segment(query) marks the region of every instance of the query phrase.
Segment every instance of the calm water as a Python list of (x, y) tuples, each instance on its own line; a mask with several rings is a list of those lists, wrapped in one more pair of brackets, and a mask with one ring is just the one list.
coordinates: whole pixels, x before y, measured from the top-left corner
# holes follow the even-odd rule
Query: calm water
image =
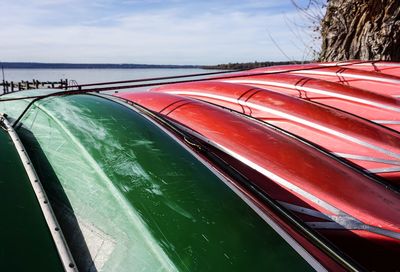
[[(32, 81), (33, 79), (41, 81), (58, 81), (61, 79), (76, 80), (78, 84), (101, 82), (116, 81), (145, 78), (169, 76), (203, 73), (213, 72), (215, 71), (200, 69), (5, 69), (5, 81), (15, 81), (17, 82), (22, 80), (27, 81), (27, 80)], [(2, 80), (2, 76), (0, 73), (0, 80)], [(142, 88), (139, 90), (148, 89), (146, 88)], [(1, 89), (0, 93), (2, 93)]]

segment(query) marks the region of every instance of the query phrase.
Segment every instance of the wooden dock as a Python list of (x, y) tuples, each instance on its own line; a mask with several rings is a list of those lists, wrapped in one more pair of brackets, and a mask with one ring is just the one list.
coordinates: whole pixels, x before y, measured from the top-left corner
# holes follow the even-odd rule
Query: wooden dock
[(21, 81), (17, 82), (11, 81), (5, 81), (3, 80), (0, 84), (0, 88), (3, 92), (3, 94), (10, 93), (23, 90), (35, 89), (48, 88), (63, 89), (67, 90), (69, 86), (69, 83), (68, 79), (60, 79), (60, 81), (52, 81), (54, 82), (46, 81), (41, 81), (33, 79), (32, 81)]

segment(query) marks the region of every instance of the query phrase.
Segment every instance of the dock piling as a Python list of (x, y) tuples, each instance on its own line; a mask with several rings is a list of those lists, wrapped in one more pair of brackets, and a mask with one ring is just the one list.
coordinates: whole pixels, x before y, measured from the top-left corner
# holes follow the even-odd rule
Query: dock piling
[(0, 81), (0, 95), (1, 93), (1, 88), (3, 92), (3, 94), (24, 90), (32, 89), (47, 88), (54, 88), (63, 89), (67, 90), (69, 88), (68, 83), (68, 79), (60, 79), (60, 81), (40, 81), (36, 79), (32, 79), (32, 81), (26, 81), (22, 80), (17, 82), (11, 81), (6, 81), (4, 80)]

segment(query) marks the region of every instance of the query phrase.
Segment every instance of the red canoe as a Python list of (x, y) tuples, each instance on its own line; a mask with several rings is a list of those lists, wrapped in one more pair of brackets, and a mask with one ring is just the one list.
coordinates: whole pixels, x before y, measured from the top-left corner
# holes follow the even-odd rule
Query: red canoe
[(395, 62), (379, 61), (364, 61), (355, 60), (351, 61), (335, 62), (317, 63), (313, 63), (294, 65), (285, 65), (269, 67), (257, 69), (254, 69), (250, 72), (265, 71), (271, 72), (279, 70), (282, 71), (286, 71), (310, 69), (315, 69), (327, 67), (334, 67), (349, 68), (353, 69), (379, 73), (399, 77), (400, 75), (400, 64)]
[(360, 61), (354, 60), (356, 61), (350, 61), (334, 63), (318, 63), (319, 66), (329, 66), (333, 65), (355, 69), (368, 71), (381, 73), (384, 74), (396, 76), (400, 76), (400, 63), (381, 61), (373, 61), (369, 62), (365, 61)]
[[(226, 107), (269, 123), (315, 143), (339, 157), (345, 158), (360, 166), (368, 172), (375, 173), (389, 180), (396, 186), (400, 186), (400, 134), (377, 124), (368, 121), (355, 115), (303, 99), (284, 94), (289, 92), (294, 95), (295, 89), (290, 89), (280, 93), (265, 89), (251, 87), (244, 85), (221, 82), (198, 82), (182, 84), (168, 85), (153, 89), (153, 91), (164, 92), (178, 95), (191, 97)], [(373, 101), (382, 106), (394, 107), (393, 98), (377, 97), (373, 93), (369, 101)], [(380, 110), (381, 116), (374, 116), (383, 118), (396, 117), (390, 110)], [(291, 75), (276, 79), (289, 85), (294, 80)], [(316, 86), (320, 89), (331, 87), (330, 82), (325, 86)], [(315, 99), (309, 99), (315, 101), (321, 98), (314, 94)], [(360, 105), (355, 112), (363, 110)], [(368, 101), (369, 96), (365, 95), (364, 100)], [(355, 92), (354, 97), (362, 97)], [(314, 85), (321, 84), (318, 80)], [(371, 110), (367, 111), (363, 112), (375, 112)], [(313, 85), (312, 81), (308, 86)]]
[(245, 73), (248, 75), (252, 73), (285, 73), (300, 75), (320, 79), (366, 90), (380, 94), (390, 95), (396, 97), (400, 97), (400, 77), (373, 71), (357, 69), (342, 66), (327, 66), (308, 64), (310, 65), (295, 66), (290, 69), (289, 66), (280, 66), (255, 69)]
[[(262, 88), (292, 96), (326, 105), (361, 117), (395, 130), (400, 131), (400, 100), (384, 94), (379, 94), (362, 89), (350, 87), (335, 83), (303, 76), (287, 74), (271, 74), (269, 75), (260, 75), (239, 77), (224, 79), (219, 81), (245, 85)], [(169, 89), (169, 86), (164, 87)]]

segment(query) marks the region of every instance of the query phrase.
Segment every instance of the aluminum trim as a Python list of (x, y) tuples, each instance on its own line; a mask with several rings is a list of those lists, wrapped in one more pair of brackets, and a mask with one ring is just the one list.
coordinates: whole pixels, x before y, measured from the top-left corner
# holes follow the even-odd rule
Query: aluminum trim
[(330, 220), (323, 222), (306, 222), (307, 225), (315, 229), (322, 229), (345, 230), (362, 230), (370, 232), (400, 240), (400, 233), (365, 224), (358, 220), (346, 214), (342, 213), (338, 215), (329, 215), (316, 211), (296, 205), (291, 204), (284, 202), (279, 201), (281, 204), (290, 210), (301, 213), (306, 214), (318, 218)]
[(380, 124), (398, 125), (400, 125), (400, 121), (396, 120), (370, 120), (373, 122)]
[(369, 172), (377, 174), (378, 173), (387, 173), (400, 172), (400, 167), (391, 167), (389, 168), (382, 168), (368, 169)]
[(318, 218), (327, 220), (331, 220), (329, 217), (321, 212), (311, 209), (300, 206), (282, 201), (278, 201), (280, 204), (289, 210), (299, 213), (305, 214), (310, 216)]
[(288, 73), (297, 74), (309, 74), (333, 76), (337, 77), (338, 76), (344, 77), (344, 76), (349, 78), (360, 79), (368, 80), (378, 82), (393, 84), (400, 84), (400, 80), (395, 79), (391, 78), (383, 78), (375, 76), (362, 75), (358, 74), (354, 74), (343, 72), (332, 72), (328, 71), (308, 70), (300, 70), (296, 71), (291, 71)]
[(335, 222), (307, 222), (306, 224), (312, 228), (315, 229), (321, 229), (338, 230), (346, 230), (347, 228)]
[(347, 159), (351, 159), (358, 160), (375, 162), (393, 165), (400, 165), (400, 161), (396, 160), (391, 160), (378, 158), (374, 157), (366, 156), (351, 154), (335, 152), (336, 153), (331, 153), (337, 156), (342, 157)]

